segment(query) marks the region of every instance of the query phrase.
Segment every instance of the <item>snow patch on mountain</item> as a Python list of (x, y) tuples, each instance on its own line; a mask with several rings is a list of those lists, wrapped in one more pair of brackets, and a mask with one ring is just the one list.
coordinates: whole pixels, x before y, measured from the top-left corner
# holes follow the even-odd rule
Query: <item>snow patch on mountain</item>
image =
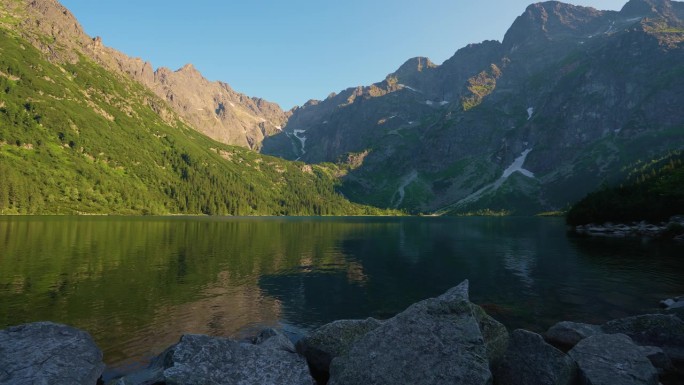
[(398, 84), (399, 87), (401, 88), (405, 88), (412, 91), (419, 93), (422, 93), (422, 91), (416, 89), (406, 85), (402, 84)]
[(418, 178), (418, 172), (414, 169), (412, 172), (405, 176), (397, 190), (393, 196), (393, 202), (396, 196), (396, 202), (394, 203), (394, 207), (397, 208), (400, 206), (404, 199), (405, 195), (405, 188), (410, 184)]
[(527, 149), (517, 158), (514, 161), (503, 173), (501, 179), (505, 179), (515, 172), (519, 172), (527, 177), (534, 178), (534, 174), (528, 170), (522, 168), (527, 156), (533, 149)]
[(523, 168), (523, 166), (528, 155), (533, 149), (527, 149), (517, 158), (513, 162), (509, 167), (505, 169), (501, 177), (494, 182), (487, 185), (478, 190), (456, 203), (456, 207), (464, 204), (473, 202), (480, 198), (484, 193), (497, 190), (513, 173), (518, 172), (527, 177), (534, 178), (534, 174), (530, 171)]
[(306, 130), (296, 129), (295, 129), (293, 133), (296, 138), (300, 141), (301, 145), (301, 155), (303, 155), (306, 153), (305, 146), (307, 138), (303, 135), (302, 134), (306, 133)]

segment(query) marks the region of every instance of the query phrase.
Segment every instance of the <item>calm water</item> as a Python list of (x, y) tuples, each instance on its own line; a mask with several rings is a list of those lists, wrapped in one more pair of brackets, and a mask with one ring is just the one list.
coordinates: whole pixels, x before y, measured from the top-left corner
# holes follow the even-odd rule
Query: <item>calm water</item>
[(110, 374), (134, 369), (173, 343), (184, 333), (202, 333), (221, 336), (242, 336), (261, 326), (278, 326), (295, 336), (338, 318), (390, 317), (416, 301), (437, 295), (467, 278), (471, 281), (471, 298), (511, 328), (524, 327), (541, 332), (560, 319), (594, 322), (654, 310), (662, 298), (684, 294), (684, 244), (617, 240), (568, 239), (562, 219), (522, 218), (220, 218), (0, 217), (0, 327), (46, 319), (69, 324), (89, 331), (104, 351)]

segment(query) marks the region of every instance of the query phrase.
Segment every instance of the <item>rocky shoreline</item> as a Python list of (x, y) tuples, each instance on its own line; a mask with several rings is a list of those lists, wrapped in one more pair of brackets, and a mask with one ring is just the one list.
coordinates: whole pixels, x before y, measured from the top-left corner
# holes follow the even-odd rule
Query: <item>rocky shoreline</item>
[[(671, 385), (684, 383), (684, 324), (681, 311), (670, 314), (650, 314), (614, 320), (600, 326), (564, 321), (553, 326), (543, 335), (520, 329), (511, 332), (468, 299), (468, 280), (439, 296), (416, 303), (390, 319), (340, 320), (323, 326), (294, 344), (278, 330), (266, 329), (247, 341), (200, 335), (186, 335), (160, 355), (146, 369), (111, 381), (108, 385), (199, 384), (311, 385), (420, 384), (544, 385), (549, 384), (636, 384)], [(0, 384), (100, 384), (103, 370), (102, 353), (87, 333), (69, 326), (46, 322), (11, 327), (0, 332)]]
[(655, 224), (644, 221), (627, 223), (619, 223), (607, 222), (603, 224), (590, 224), (575, 226), (573, 229), (575, 233), (582, 235), (598, 237), (624, 238), (631, 237), (664, 238), (669, 238), (680, 241), (684, 241), (684, 215), (678, 215), (670, 218), (669, 221)]

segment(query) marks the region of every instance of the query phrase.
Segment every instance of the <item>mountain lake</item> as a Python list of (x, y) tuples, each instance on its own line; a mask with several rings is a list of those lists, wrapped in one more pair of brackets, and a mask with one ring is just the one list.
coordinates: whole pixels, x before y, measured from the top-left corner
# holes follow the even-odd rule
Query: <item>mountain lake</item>
[(568, 235), (563, 218), (329, 217), (318, 218), (302, 217), (230, 218), (218, 217), (0, 217), (0, 328), (23, 323), (45, 320), (68, 324), (88, 331), (103, 351), (109, 377), (139, 369), (187, 332), (242, 338), (264, 327), (282, 328), (293, 340), (315, 328), (336, 319), (373, 317), (388, 318), (417, 301), (438, 295), (469, 278), (472, 299), (511, 330), (521, 327), (541, 332), (560, 320), (600, 323), (610, 319), (655, 311), (662, 299), (684, 294), (684, 244), (671, 241), (584, 238)]

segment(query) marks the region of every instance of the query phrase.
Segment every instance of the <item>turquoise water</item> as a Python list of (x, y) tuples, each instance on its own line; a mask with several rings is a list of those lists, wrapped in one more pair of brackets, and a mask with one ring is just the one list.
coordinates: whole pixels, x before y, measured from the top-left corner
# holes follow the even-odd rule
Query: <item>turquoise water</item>
[(471, 284), (471, 299), (512, 329), (522, 327), (541, 332), (560, 319), (599, 323), (605, 320), (655, 310), (660, 299), (684, 294), (684, 245), (677, 243), (595, 239), (568, 237), (562, 218), (292, 218), (122, 217), (0, 217), (0, 327), (41, 320), (66, 323), (89, 331), (104, 352), (110, 374), (135, 369), (179, 339), (182, 333), (202, 333), (221, 336), (243, 336), (262, 326), (279, 326), (294, 337), (339, 318), (390, 317), (414, 302), (437, 295), (467, 278)]

